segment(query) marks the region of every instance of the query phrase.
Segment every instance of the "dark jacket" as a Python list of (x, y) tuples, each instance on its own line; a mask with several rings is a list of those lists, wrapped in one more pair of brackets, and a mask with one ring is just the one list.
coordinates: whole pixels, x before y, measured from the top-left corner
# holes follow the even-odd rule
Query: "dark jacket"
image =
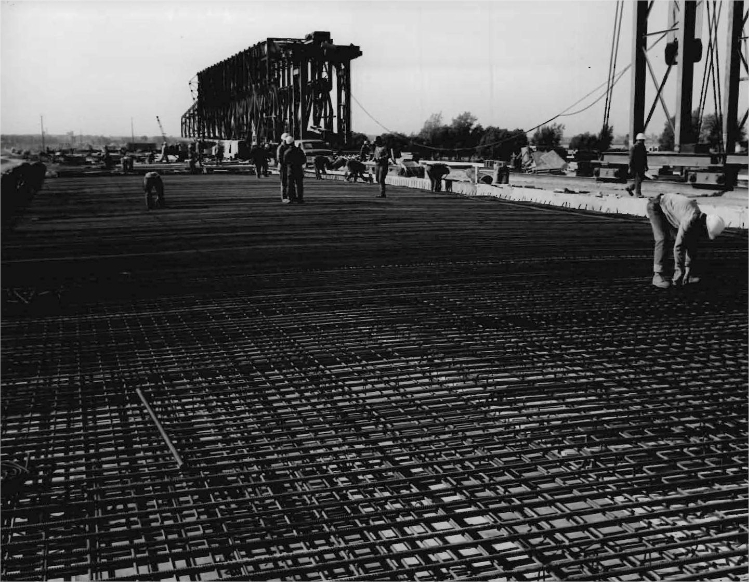
[(289, 146), (283, 155), (283, 164), (289, 168), (297, 168), (295, 169), (303, 168), (306, 164), (306, 156), (300, 148), (295, 146)]
[(630, 150), (629, 167), (632, 172), (637, 172), (642, 173), (649, 169), (647, 162), (647, 152), (644, 143), (636, 142)]

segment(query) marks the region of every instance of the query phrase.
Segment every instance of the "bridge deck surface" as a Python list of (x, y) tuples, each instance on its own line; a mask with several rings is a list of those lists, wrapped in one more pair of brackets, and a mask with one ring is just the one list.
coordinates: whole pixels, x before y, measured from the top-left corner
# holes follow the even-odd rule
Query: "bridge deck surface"
[[(390, 187), (387, 199), (376, 198), (376, 186), (307, 180), (304, 206), (281, 205), (277, 177), (165, 176), (167, 209), (145, 212), (139, 176), (50, 179), (3, 241), (2, 510), (2, 579), (316, 579), (339, 577), (402, 579), (659, 579), (680, 576), (737, 579), (746, 572), (747, 496), (747, 241), (731, 232), (701, 249), (702, 283), (685, 289), (658, 290), (649, 284), (652, 244), (648, 221)], [(180, 467), (137, 393), (139, 388), (184, 464)]]

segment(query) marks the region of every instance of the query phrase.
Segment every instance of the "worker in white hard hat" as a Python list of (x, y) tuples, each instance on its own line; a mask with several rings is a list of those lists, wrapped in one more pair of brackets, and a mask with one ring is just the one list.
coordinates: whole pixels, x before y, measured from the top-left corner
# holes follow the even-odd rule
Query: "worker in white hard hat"
[(634, 145), (630, 148), (629, 165), (629, 172), (634, 178), (634, 184), (626, 187), (630, 194), (639, 198), (643, 197), (641, 190), (641, 185), (645, 176), (645, 172), (649, 169), (647, 162), (647, 151), (645, 145), (646, 136), (642, 133), (637, 133)]
[(287, 177), (286, 166), (284, 162), (284, 155), (288, 147), (286, 140), (289, 136), (285, 131), (281, 136), (281, 142), (276, 151), (276, 159), (280, 174), (281, 184), (281, 190), (282, 202), (287, 203), (289, 202), (287, 191)]
[[(699, 282), (699, 278), (692, 275), (698, 244), (705, 237), (713, 241), (725, 228), (725, 221), (719, 215), (703, 213), (695, 201), (680, 194), (666, 193), (650, 199), (647, 206), (647, 213), (651, 223), (655, 242), (654, 247), (653, 277), (652, 284), (660, 288), (667, 288), (671, 285), (685, 285)], [(673, 251), (674, 269), (672, 280), (669, 281), (664, 269), (666, 254), (665, 242), (669, 238), (673, 239), (674, 243)]]

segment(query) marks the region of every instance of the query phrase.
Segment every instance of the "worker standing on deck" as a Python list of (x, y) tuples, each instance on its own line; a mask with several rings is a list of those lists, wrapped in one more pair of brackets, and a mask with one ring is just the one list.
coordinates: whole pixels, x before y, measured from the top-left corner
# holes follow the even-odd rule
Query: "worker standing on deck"
[(636, 137), (635, 144), (630, 148), (629, 167), (629, 173), (633, 175), (634, 179), (634, 184), (626, 188), (632, 195), (639, 198), (643, 197), (641, 190), (641, 185), (645, 176), (645, 172), (649, 169), (647, 161), (647, 151), (645, 145), (646, 136), (642, 133), (638, 133)]
[(279, 169), (281, 182), (281, 190), (282, 202), (288, 202), (287, 173), (284, 158), (284, 153), (288, 150), (289, 146), (286, 141), (288, 134), (284, 132), (281, 136), (281, 142), (277, 149), (276, 155), (277, 163)]
[[(695, 201), (679, 194), (667, 193), (648, 200), (647, 212), (652, 228), (655, 242), (654, 249), (653, 277), (652, 284), (660, 288), (668, 288), (671, 284), (682, 285), (699, 282), (699, 278), (691, 275), (695, 263), (697, 247), (701, 239), (706, 236), (712, 241), (725, 229), (725, 223), (719, 215), (703, 213)], [(674, 260), (674, 271), (671, 283), (664, 274), (665, 244), (667, 238), (674, 238), (673, 256)]]
[(370, 146), (368, 140), (365, 140), (360, 150), (360, 161), (363, 162), (367, 161), (369, 159), (370, 151), (371, 153)]
[(158, 172), (153, 171), (145, 174), (143, 186), (146, 200), (147, 210), (150, 210), (154, 208), (153, 199), (153, 193), (155, 190), (157, 197), (157, 204), (159, 208), (164, 208), (165, 204), (164, 195), (164, 188), (162, 179)]
[(374, 159), (376, 171), (376, 178), (377, 182), (380, 186), (380, 197), (386, 197), (386, 177), (388, 173), (389, 163), (391, 156), (390, 152), (383, 142), (381, 136), (377, 136), (374, 143), (375, 147), (373, 160)]
[(294, 144), (294, 137), (288, 136), (285, 141), (289, 146), (284, 155), (284, 160), (286, 165), (287, 175), (288, 198), (289, 202), (302, 204), (304, 191), (303, 181), (304, 177), (304, 168), (306, 164), (306, 155), (301, 149)]
[(262, 162), (262, 169), (264, 177), (269, 177), (269, 160), (271, 156), (271, 150), (270, 145), (267, 141), (262, 145), (261, 149), (263, 153)]
[(265, 152), (262, 147), (258, 144), (253, 144), (252, 148), (250, 152), (250, 158), (254, 164), (256, 173), (257, 179), (260, 179), (263, 173), (263, 165), (266, 158)]
[(161, 152), (161, 156), (159, 160), (160, 163), (169, 163), (168, 155), (167, 152), (168, 148), (167, 143), (165, 140), (162, 145)]

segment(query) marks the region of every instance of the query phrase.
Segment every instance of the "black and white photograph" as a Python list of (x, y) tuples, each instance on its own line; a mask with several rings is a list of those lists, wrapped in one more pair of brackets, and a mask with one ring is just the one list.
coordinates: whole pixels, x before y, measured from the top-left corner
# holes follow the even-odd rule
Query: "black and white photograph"
[(1, 0), (0, 5), (0, 290), (0, 579), (10, 581), (558, 581), (749, 581), (749, 311), (748, 2), (741, 0)]

